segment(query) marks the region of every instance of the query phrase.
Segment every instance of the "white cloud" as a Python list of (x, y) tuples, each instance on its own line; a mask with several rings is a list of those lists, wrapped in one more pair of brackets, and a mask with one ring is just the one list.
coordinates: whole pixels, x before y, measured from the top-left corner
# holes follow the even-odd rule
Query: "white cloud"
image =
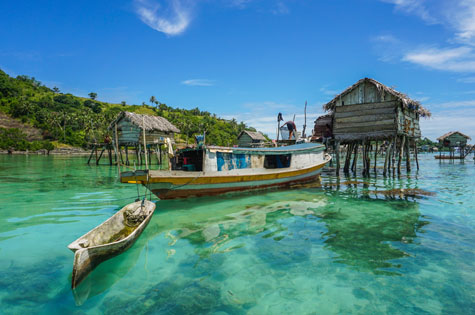
[(465, 78), (460, 78), (456, 80), (459, 82), (471, 84), (469, 83), (475, 83), (475, 77), (463, 77)]
[(394, 4), (396, 9), (410, 14), (414, 14), (418, 16), (427, 22), (432, 23), (436, 22), (435, 18), (431, 16), (431, 15), (424, 5), (425, 0), (380, 0), (383, 2)]
[(190, 80), (185, 80), (181, 82), (182, 84), (190, 86), (213, 86), (215, 81), (214, 80), (200, 79), (188, 79)]
[[(380, 59), (387, 62), (392, 61), (402, 55), (401, 60), (434, 69), (446, 71), (459, 72), (475, 72), (475, 54), (472, 47), (475, 46), (475, 0), (469, 0), (380, 0), (380, 1), (393, 4), (396, 10), (415, 15), (430, 24), (440, 24), (453, 32), (451, 37), (444, 43), (431, 44), (429, 48), (425, 47), (407, 48), (411, 45), (408, 43), (403, 44), (390, 35), (383, 35), (374, 39), (377, 43), (376, 47), (382, 56)], [(392, 49), (386, 48), (380, 43), (392, 45)], [(452, 45), (447, 45), (448, 41)]]
[(434, 113), (430, 119), (422, 119), (420, 120), (422, 136), (433, 140), (449, 131), (459, 131), (469, 136), (473, 139), (475, 139), (475, 108), (464, 108), (466, 109), (452, 110), (445, 110), (440, 112)]
[(273, 14), (278, 15), (282, 15), (289, 14), (290, 12), (289, 8), (287, 7), (283, 1), (278, 1), (275, 6), (271, 11)]
[(406, 53), (401, 60), (435, 69), (458, 72), (475, 72), (475, 55), (472, 48), (467, 46), (461, 46), (463, 47), (451, 48), (446, 48), (440, 49), (436, 48), (420, 49)]
[(185, 3), (181, 0), (169, 0), (167, 9), (162, 9), (162, 6), (152, 0), (135, 0), (136, 12), (141, 20), (150, 27), (158, 31), (171, 36), (177, 35), (183, 33), (189, 25), (191, 21), (191, 3)]

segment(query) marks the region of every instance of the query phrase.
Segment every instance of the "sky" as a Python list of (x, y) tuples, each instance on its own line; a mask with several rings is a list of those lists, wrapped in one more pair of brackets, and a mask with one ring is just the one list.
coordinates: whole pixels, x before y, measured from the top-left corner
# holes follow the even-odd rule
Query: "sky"
[(371, 77), (421, 102), (434, 115), (429, 119), (421, 119), (422, 135), (433, 140), (448, 131), (458, 130), (475, 139), (475, 0), (197, 0), (33, 1), (0, 1), (0, 68), (11, 76), (26, 75), (34, 77), (49, 87), (57, 86), (64, 93), (86, 96), (90, 92), (96, 92), (100, 101), (135, 104), (149, 101), (151, 95), (170, 106), (190, 109), (197, 107), (227, 119), (235, 118), (275, 138), (278, 112), (282, 113), (286, 121), (296, 116), (297, 129), (301, 130), (304, 123), (304, 105), (307, 100), (307, 133), (312, 129), (314, 120), (323, 113), (322, 105), (361, 78)]

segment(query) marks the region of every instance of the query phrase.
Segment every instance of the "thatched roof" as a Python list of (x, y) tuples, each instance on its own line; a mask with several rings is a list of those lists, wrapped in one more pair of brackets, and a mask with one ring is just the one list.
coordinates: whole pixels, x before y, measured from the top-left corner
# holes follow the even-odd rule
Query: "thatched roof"
[(472, 139), (468, 136), (458, 131), (453, 131), (449, 132), (445, 134), (438, 138), (437, 139), (437, 140), (442, 141), (446, 138), (451, 136), (452, 135), (457, 133), (469, 140), (470, 140)]
[(261, 140), (266, 141), (266, 138), (259, 132), (253, 132), (245, 130), (243, 130), (238, 136), (238, 140), (244, 133), (248, 135), (254, 140)]
[(146, 115), (129, 112), (124, 111), (120, 113), (114, 121), (110, 125), (109, 129), (113, 129), (115, 124), (124, 119), (129, 121), (141, 129), (145, 129), (145, 131), (154, 131), (169, 132), (180, 133), (180, 130), (166, 119), (162, 117), (158, 116)]
[(368, 82), (376, 86), (376, 87), (380, 93), (388, 93), (394, 96), (400, 100), (405, 108), (415, 109), (422, 117), (430, 117), (431, 113), (421, 105), (419, 101), (416, 101), (410, 98), (405, 94), (397, 91), (373, 79), (369, 78), (363, 78), (351, 86), (346, 89), (329, 102), (327, 104), (323, 105), (323, 109), (326, 111), (334, 110), (337, 100), (350, 92), (359, 86), (362, 82)]

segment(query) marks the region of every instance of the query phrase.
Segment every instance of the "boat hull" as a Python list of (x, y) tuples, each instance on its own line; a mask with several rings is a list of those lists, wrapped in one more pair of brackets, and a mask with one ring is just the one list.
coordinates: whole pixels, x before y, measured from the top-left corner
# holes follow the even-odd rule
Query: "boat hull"
[[(73, 289), (81, 283), (87, 275), (97, 267), (101, 263), (123, 252), (132, 246), (151, 220), (155, 208), (155, 204), (149, 201), (145, 201), (148, 214), (144, 220), (127, 236), (117, 241), (101, 244), (95, 244), (93, 246), (82, 248), (80, 244), (83, 242), (88, 241), (96, 243), (100, 242), (101, 238), (108, 238), (108, 235), (119, 232), (123, 227), (120, 222), (126, 207), (122, 209), (109, 219), (97, 227), (70, 244), (68, 248), (75, 252), (72, 276), (72, 287)], [(140, 201), (133, 204), (140, 204)]]
[(161, 173), (152, 174), (148, 176), (135, 176), (130, 178), (122, 177), (123, 180), (130, 180), (135, 178), (137, 183), (141, 183), (145, 186), (160, 199), (168, 199), (209, 196), (233, 192), (243, 192), (245, 191), (287, 187), (297, 184), (307, 183), (317, 179), (323, 167), (331, 160), (329, 156), (325, 161), (319, 164), (308, 168), (269, 172), (264, 174), (249, 174), (217, 175), (213, 176), (197, 172), (196, 176), (189, 173), (187, 177), (167, 176), (161, 176)]

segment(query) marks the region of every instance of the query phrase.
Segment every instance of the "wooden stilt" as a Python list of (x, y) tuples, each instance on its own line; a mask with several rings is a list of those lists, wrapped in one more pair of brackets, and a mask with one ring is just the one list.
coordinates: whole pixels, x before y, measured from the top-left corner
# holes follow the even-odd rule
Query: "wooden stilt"
[(397, 136), (395, 136), (393, 141), (393, 145), (391, 149), (391, 167), (393, 175), (394, 176), (395, 176), (396, 162), (395, 158), (397, 149), (397, 140), (398, 140)]
[(374, 157), (374, 172), (376, 172), (377, 164), (377, 160), (378, 146), (378, 142), (377, 140), (375, 144)]
[(419, 170), (418, 154), (417, 145), (416, 141), (414, 141), (414, 153), (416, 162), (417, 170)]
[(92, 159), (93, 154), (94, 156), (95, 147), (95, 143), (92, 149), (91, 153), (87, 162), (87, 164), (89, 164), (91, 159)]
[(95, 153), (96, 165), (97, 165), (98, 156), (97, 149), (97, 145), (95, 145), (94, 148)]
[(339, 176), (340, 166), (340, 142), (337, 140), (335, 144), (336, 158), (336, 175)]
[(103, 149), (101, 151), (99, 156), (96, 161), (96, 165), (99, 165), (99, 162), (105, 150), (105, 147), (103, 147)]
[(383, 171), (383, 176), (386, 176), (389, 164), (390, 158), (390, 151), (392, 144), (392, 140), (390, 143), (389, 141), (387, 148), (386, 146), (385, 155), (385, 159)]
[(344, 168), (344, 172), (346, 175), (349, 171), (350, 164), (351, 160), (351, 157), (353, 149), (354, 144), (352, 143), (351, 143), (347, 145), (346, 151), (345, 162)]
[(125, 160), (126, 165), (130, 165), (128, 153), (128, 147), (126, 144), (125, 148), (126, 162)]
[(362, 146), (362, 160), (363, 168), (362, 175), (365, 176), (366, 176), (367, 172), (367, 145), (366, 140), (364, 140)]
[(401, 140), (401, 144), (399, 150), (399, 155), (398, 160), (397, 171), (398, 175), (401, 174), (401, 165), (403, 157), (404, 152), (405, 144), (406, 137), (403, 135)]
[(408, 137), (406, 143), (405, 148), (406, 164), (406, 168), (407, 172), (410, 172), (411, 170), (410, 150), (410, 140)]
[(112, 158), (112, 152), (111, 145), (109, 144), (105, 145), (107, 146), (108, 153), (109, 163), (111, 165), (113, 165)]
[(160, 161), (159, 150), (159, 144), (157, 144), (155, 148), (155, 152), (157, 157), (157, 165), (160, 165)]
[(357, 143), (355, 144), (354, 153), (354, 157), (351, 168), (353, 172), (356, 172), (357, 161), (358, 153), (358, 148), (359, 144)]

